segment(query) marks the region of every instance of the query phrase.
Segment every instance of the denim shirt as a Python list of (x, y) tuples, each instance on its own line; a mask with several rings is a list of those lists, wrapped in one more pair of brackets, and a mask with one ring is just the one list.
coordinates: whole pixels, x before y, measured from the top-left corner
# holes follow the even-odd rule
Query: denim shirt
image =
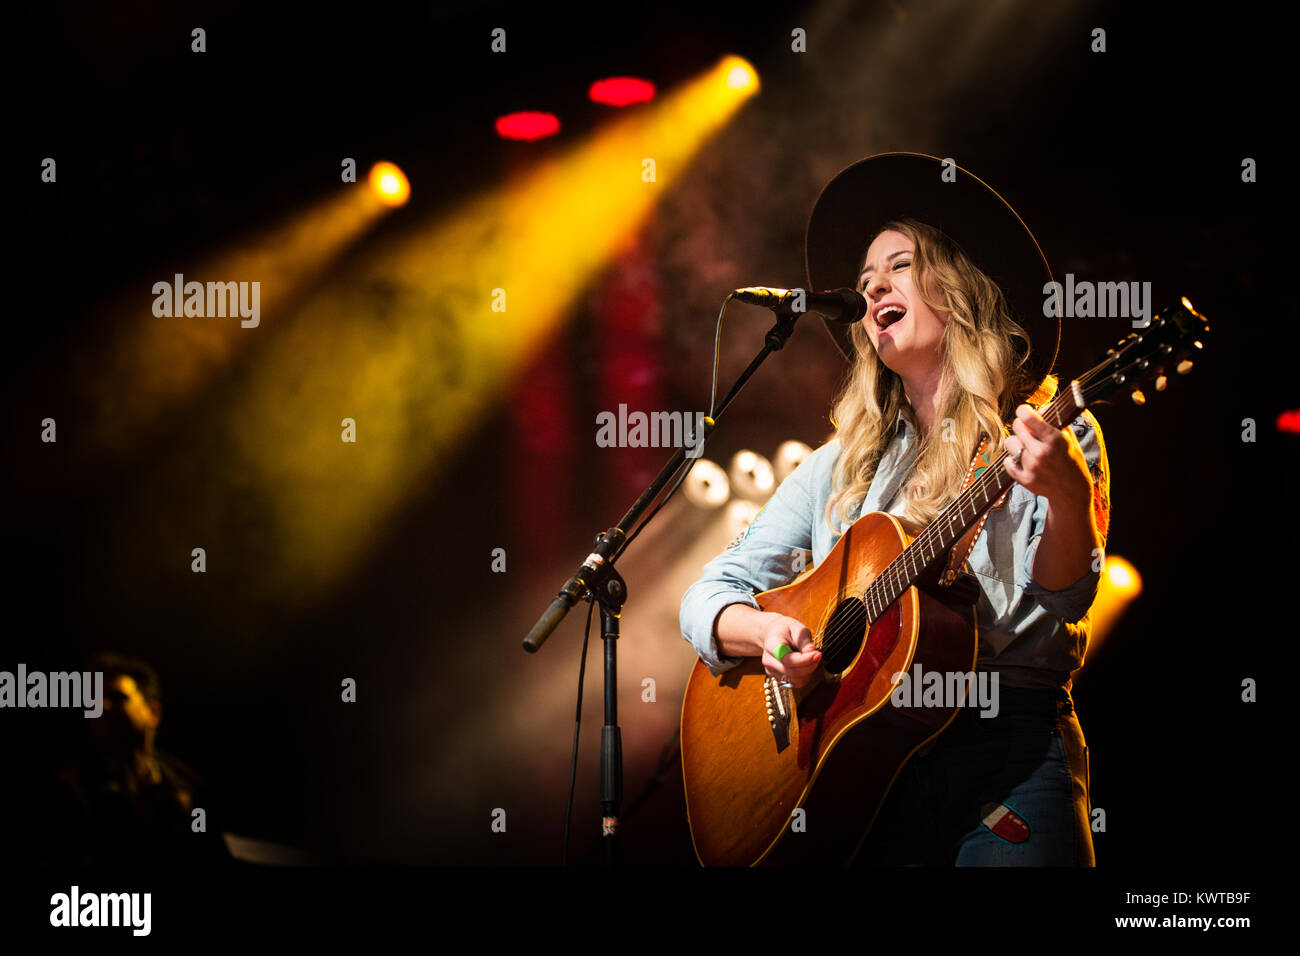
[[(977, 671), (997, 672), (1002, 687), (1069, 687), (1071, 673), (1082, 665), (1091, 628), (1088, 614), (1099, 585), (1098, 560), (1078, 581), (1063, 590), (1050, 591), (1032, 580), (1033, 562), (1043, 530), (1049, 501), (1014, 483), (1002, 504), (991, 512), (966, 561), (981, 590), (976, 608), (978, 639)], [(742, 662), (739, 658), (720, 657), (715, 630), (716, 617), (728, 604), (741, 603), (758, 608), (754, 594), (787, 584), (802, 570), (823, 561), (845, 529), (831, 530), (824, 516), (840, 446), (835, 437), (814, 452), (781, 483), (763, 510), (724, 552), (705, 566), (701, 578), (684, 593), (680, 614), (681, 632), (715, 677)], [(894, 434), (881, 459), (857, 516), (885, 509), (904, 485), (918, 450), (918, 435), (906, 415), (899, 413)], [(1109, 467), (1100, 428), (1091, 413), (1085, 410), (1070, 426), (1081, 448), (1094, 482), (1093, 505), (1102, 545), (1106, 539), (1109, 505)]]

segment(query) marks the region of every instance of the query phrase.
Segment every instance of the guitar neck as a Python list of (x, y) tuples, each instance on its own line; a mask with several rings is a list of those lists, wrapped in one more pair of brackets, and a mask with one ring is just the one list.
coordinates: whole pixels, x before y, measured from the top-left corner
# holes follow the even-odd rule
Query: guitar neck
[[(1015, 482), (1005, 471), (1003, 451), (989, 467), (890, 563), (869, 586), (863, 597), (870, 620), (877, 620), (893, 602), (919, 579), (924, 572), (965, 534), (979, 519)], [(1078, 417), (1086, 403), (1077, 379), (1050, 403), (1037, 411), (1044, 420), (1058, 429)]]
[[(1138, 386), (1154, 378), (1156, 391), (1164, 390), (1170, 371), (1185, 375), (1194, 365), (1185, 356), (1204, 346), (1199, 338), (1209, 331), (1209, 323), (1184, 296), (1177, 305), (1165, 309), (1140, 332), (1131, 333), (1107, 351), (1105, 359), (1076, 379), (1051, 402), (1037, 411), (1043, 419), (1059, 430), (1076, 418), (1088, 405), (1110, 399), (1113, 395), (1127, 391), (1138, 405), (1146, 401)], [(869, 620), (875, 621), (977, 522), (980, 518), (1015, 482), (1004, 470), (1005, 451), (879, 574), (862, 596)]]

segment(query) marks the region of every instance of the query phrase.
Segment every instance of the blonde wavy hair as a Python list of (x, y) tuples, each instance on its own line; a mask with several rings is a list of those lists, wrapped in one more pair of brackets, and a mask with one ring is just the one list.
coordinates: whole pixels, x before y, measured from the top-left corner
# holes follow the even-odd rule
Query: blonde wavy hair
[[(1015, 340), (1029, 343), (1024, 329), (1011, 318), (1003, 292), (941, 231), (916, 220), (904, 218), (884, 224), (869, 240), (867, 247), (884, 231), (897, 231), (912, 241), (914, 285), (925, 303), (937, 313), (948, 313), (942, 338), (938, 412), (929, 434), (923, 434), (907, 485), (907, 499), (902, 521), (914, 531), (931, 523), (942, 509), (958, 495), (971, 460), (983, 436), (996, 436), (999, 448), (1019, 396), (1028, 395), (1027, 403), (1038, 406), (1054, 397), (1058, 380), (1050, 374), (1040, 382), (1033, 381), (1025, 366), (1026, 347), (1016, 348)], [(900, 377), (883, 364), (873, 347), (861, 321), (850, 332), (858, 356), (830, 415), (842, 448), (833, 475), (833, 493), (826, 507), (826, 520), (834, 531), (845, 525), (866, 496), (901, 409), (916, 424)], [(939, 302), (928, 298), (937, 287)]]

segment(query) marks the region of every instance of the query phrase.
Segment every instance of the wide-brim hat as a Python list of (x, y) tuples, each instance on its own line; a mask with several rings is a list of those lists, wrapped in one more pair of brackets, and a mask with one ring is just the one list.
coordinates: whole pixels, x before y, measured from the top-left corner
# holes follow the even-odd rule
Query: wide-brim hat
[[(886, 222), (907, 216), (939, 229), (958, 245), (968, 258), (1002, 288), (1013, 319), (1025, 330), (1031, 342), (1026, 369), (1035, 386), (1051, 371), (1060, 343), (1060, 296), (1052, 303), (1053, 316), (1044, 316), (1045, 285), (1053, 281), (1049, 265), (1032, 233), (1011, 206), (993, 189), (973, 174), (940, 158), (919, 153), (893, 152), (874, 155), (844, 168), (824, 187), (815, 204), (807, 227), (805, 249), (809, 288), (818, 291), (842, 287), (856, 288), (862, 262), (869, 240)], [(850, 337), (851, 325), (826, 321), (826, 327), (846, 359), (856, 360), (856, 352)]]

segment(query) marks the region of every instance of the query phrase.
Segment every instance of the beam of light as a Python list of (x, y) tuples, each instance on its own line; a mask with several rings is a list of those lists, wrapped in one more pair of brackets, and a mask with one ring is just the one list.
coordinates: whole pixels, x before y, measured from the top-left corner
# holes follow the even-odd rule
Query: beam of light
[(1134, 588), (1136, 579), (1134, 572), (1126, 562), (1112, 561), (1107, 568), (1107, 582), (1120, 591), (1129, 591)]
[(758, 84), (757, 73), (749, 63), (742, 58), (733, 56), (727, 58), (723, 67), (727, 87), (733, 90), (741, 91), (755, 89)]
[[(575, 300), (626, 242), (700, 149), (753, 92), (728, 91), (717, 66), (642, 110), (622, 115), (588, 139), (539, 160), (504, 190), (469, 198), (424, 225), (413, 223), (348, 260), (248, 363), (224, 404), (208, 407), (189, 427), (193, 436), (139, 491), (134, 508), (122, 510), (120, 534), (138, 534), (171, 560), (205, 543), (220, 559), (209, 561), (208, 586), (278, 609), (323, 597), (391, 525), (412, 494), (425, 491), (452, 462), (459, 445), (506, 393), (513, 377), (566, 319)], [(462, 543), (429, 541), (430, 559), (453, 560)], [(355, 442), (342, 441), (344, 418), (355, 423)], [(654, 181), (643, 178), (647, 156), (657, 167)]]
[(379, 162), (372, 167), (369, 177), (370, 187), (377, 200), (385, 205), (394, 207), (403, 205), (410, 197), (410, 184), (403, 171), (396, 165), (390, 162)]
[(1142, 588), (1141, 576), (1135, 567), (1124, 558), (1113, 554), (1107, 554), (1105, 567), (1101, 576), (1097, 594), (1090, 612), (1092, 630), (1088, 647), (1089, 658), (1097, 652), (1127, 607), (1140, 595)]
[[(102, 308), (102, 320), (89, 329), (74, 354), (69, 392), (78, 417), (78, 431), (92, 453), (118, 457), (131, 453), (153, 436), (156, 427), (198, 398), (248, 352), (256, 349), (277, 333), (285, 314), (309, 286), (325, 274), (346, 247), (375, 224), (385, 209), (362, 184), (346, 185), (283, 223), (227, 245), (226, 249), (192, 263), (168, 263)], [(172, 282), (177, 272), (188, 282), (259, 282), (259, 325), (244, 328), (239, 317), (155, 316), (153, 282)]]

